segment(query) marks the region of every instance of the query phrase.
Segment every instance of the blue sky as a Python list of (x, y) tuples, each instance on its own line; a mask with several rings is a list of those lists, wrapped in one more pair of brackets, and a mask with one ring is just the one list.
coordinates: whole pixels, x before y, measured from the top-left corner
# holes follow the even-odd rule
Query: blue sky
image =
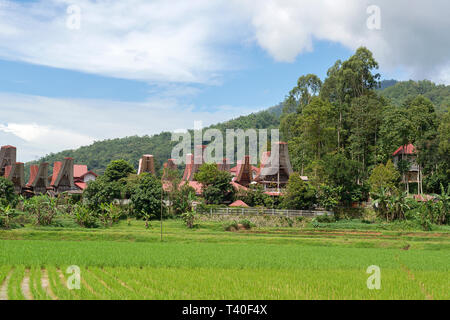
[[(187, 101), (196, 108), (205, 109), (215, 108), (219, 105), (253, 107), (257, 110), (275, 105), (282, 101), (287, 93), (294, 87), (299, 76), (304, 74), (313, 73), (325, 79), (327, 70), (339, 59), (346, 59), (354, 52), (336, 43), (324, 42), (316, 42), (314, 52), (305, 53), (299, 56), (292, 62), (281, 62), (275, 61), (264, 51), (258, 47), (236, 49), (239, 55), (239, 69), (224, 72), (218, 81), (210, 84), (191, 84), (196, 93), (186, 95)], [(153, 95), (159, 94), (161, 90), (158, 85), (139, 80), (121, 79), (65, 69), (49, 67), (17, 61), (0, 60), (0, 92), (43, 96), (57, 98), (101, 99), (135, 102), (143, 102)]]
[(380, 72), (384, 79), (429, 79), (439, 83), (450, 84), (450, 43), (448, 39), (450, 3), (444, 0), (435, 0), (432, 6), (422, 1), (354, 0), (317, 1), (305, 0), (171, 0), (136, 0), (132, 2), (105, 0), (46, 0), (22, 1), (0, 0), (0, 144), (12, 144), (18, 147), (19, 160), (26, 161), (38, 158), (46, 154), (89, 144), (96, 140), (134, 135), (154, 134), (163, 131), (192, 128), (194, 121), (202, 121), (205, 126), (264, 109), (281, 102), (302, 74), (314, 73), (324, 79), (328, 69), (338, 59), (346, 59), (360, 46), (367, 46), (380, 64)]

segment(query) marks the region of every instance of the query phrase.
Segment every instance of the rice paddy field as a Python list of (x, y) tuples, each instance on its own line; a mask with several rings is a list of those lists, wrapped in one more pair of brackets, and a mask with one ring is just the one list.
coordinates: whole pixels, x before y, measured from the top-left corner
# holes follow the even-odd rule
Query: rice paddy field
[[(143, 299), (163, 300), (172, 299), (190, 300), (205, 299), (245, 300), (312, 299), (402, 299), (437, 300), (450, 298), (449, 288), (450, 234), (446, 229), (433, 232), (384, 230), (369, 230), (353, 225), (346, 228), (337, 223), (317, 229), (276, 227), (259, 228), (227, 233), (219, 221), (202, 221), (197, 229), (188, 230), (179, 220), (164, 221), (164, 239), (160, 242), (159, 223), (154, 223), (151, 229), (146, 230), (142, 221), (121, 222), (110, 229), (83, 229), (75, 227), (55, 228), (40, 228), (29, 226), (17, 230), (0, 231), (0, 299), (20, 300)], [(373, 264), (381, 269), (381, 289), (368, 290), (366, 269)], [(68, 272), (68, 266), (77, 266), (80, 270), (79, 278)], [(68, 289), (79, 279), (79, 289)]]

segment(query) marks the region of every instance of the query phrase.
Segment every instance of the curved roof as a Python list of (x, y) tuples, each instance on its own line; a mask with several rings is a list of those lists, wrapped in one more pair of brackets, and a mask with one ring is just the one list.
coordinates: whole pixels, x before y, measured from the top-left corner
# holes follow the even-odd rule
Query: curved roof
[(404, 154), (409, 155), (416, 154), (416, 149), (413, 144), (407, 144), (409, 145), (402, 146), (397, 149), (393, 154), (393, 156), (400, 155), (400, 154)]

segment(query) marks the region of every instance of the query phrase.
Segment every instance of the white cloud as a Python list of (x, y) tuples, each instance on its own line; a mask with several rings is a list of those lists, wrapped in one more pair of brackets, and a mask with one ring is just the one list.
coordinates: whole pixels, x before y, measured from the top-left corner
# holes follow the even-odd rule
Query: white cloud
[[(209, 83), (219, 77), (222, 72), (236, 67), (236, 57), (226, 53), (228, 48), (246, 44), (249, 40), (264, 48), (276, 61), (291, 62), (303, 52), (314, 50), (314, 39), (337, 42), (353, 50), (363, 44), (372, 50), (384, 69), (391, 70), (398, 68), (407, 69), (412, 77), (418, 79), (426, 77), (438, 81), (448, 81), (450, 42), (447, 34), (450, 29), (450, 2), (446, 0), (421, 1), (399, 0), (217, 0), (152, 0), (113, 1), (109, 0), (43, 0), (22, 3), (0, 0), (0, 58), (18, 60), (43, 65), (76, 70), (121, 78), (136, 79), (154, 82), (194, 82)], [(76, 3), (81, 9), (81, 29), (76, 31), (66, 27), (67, 7)], [(368, 16), (366, 10), (369, 5), (380, 6), (382, 22), (381, 30), (369, 30), (366, 23)]]
[[(224, 1), (196, 0), (192, 1), (174, 0), (169, 1), (163, 0), (150, 1), (136, 0), (131, 1), (51, 0), (41, 0), (34, 3), (18, 3), (7, 1), (0, 1), (0, 57), (48, 66), (70, 69), (116, 77), (149, 81), (194, 82), (205, 82), (215, 78), (216, 73), (225, 68), (228, 62), (221, 58), (220, 47), (227, 37), (215, 35), (224, 33), (224, 26), (233, 22), (233, 16), (221, 13)], [(67, 28), (67, 8), (75, 3), (81, 10), (80, 30)]]
[[(256, 42), (278, 61), (290, 62), (303, 52), (313, 50), (313, 39), (325, 40), (339, 43), (353, 50), (363, 45), (372, 50), (383, 69), (390, 70), (397, 68), (407, 69), (411, 78), (418, 79), (429, 78), (435, 81), (449, 83), (450, 55), (450, 41), (448, 35), (450, 28), (450, 20), (447, 15), (450, 10), (450, 2), (446, 0), (435, 0), (431, 2), (399, 0), (394, 1), (386, 0), (325, 0), (321, 1), (301, 0), (260, 0), (256, 6), (253, 0), (235, 0), (236, 7), (244, 6), (253, 26)], [(381, 10), (381, 30), (371, 30), (367, 27), (367, 9), (371, 5), (377, 5)]]
[(178, 129), (191, 129), (194, 125), (194, 121), (202, 121), (205, 126), (213, 124), (255, 111), (255, 108), (222, 106), (216, 107), (214, 111), (195, 111), (192, 106), (179, 104), (177, 100), (158, 98), (143, 103), (110, 101), (106, 100), (60, 99), (35, 96), (0, 93), (0, 112), (2, 116), (0, 126), (0, 145), (12, 144), (18, 147), (18, 154), (20, 161), (33, 160), (48, 153), (75, 148), (92, 143), (93, 141), (135, 135), (150, 135)]

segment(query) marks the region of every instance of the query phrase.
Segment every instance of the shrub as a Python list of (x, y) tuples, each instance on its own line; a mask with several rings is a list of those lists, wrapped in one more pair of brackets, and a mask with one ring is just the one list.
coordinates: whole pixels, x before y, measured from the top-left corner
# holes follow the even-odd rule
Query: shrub
[(160, 180), (156, 179), (153, 175), (147, 174), (142, 174), (140, 177), (139, 182), (130, 199), (133, 205), (134, 211), (137, 216), (141, 217), (143, 212), (157, 216), (161, 214), (161, 209), (162, 185)]
[(225, 232), (226, 231), (237, 231), (238, 229), (238, 225), (237, 221), (233, 221), (231, 222), (230, 222), (224, 225)]
[(239, 223), (239, 224), (243, 225), (245, 229), (251, 229), (254, 225), (247, 219), (242, 219), (244, 220), (240, 220)]
[(208, 204), (219, 204), (223, 203), (228, 200), (233, 200), (235, 191), (233, 187), (230, 183), (232, 177), (230, 173), (218, 169), (216, 164), (212, 163), (213, 164), (203, 164), (195, 175), (195, 179), (203, 185), (203, 196)]
[(176, 215), (180, 215), (184, 213), (192, 210), (192, 204), (196, 197), (195, 194), (195, 189), (186, 183), (178, 187), (178, 183), (172, 186), (175, 190), (170, 193), (170, 198), (174, 214)]
[(313, 218), (311, 222), (311, 223), (314, 228), (319, 228), (320, 226), (320, 224), (317, 220), (317, 218)]
[(105, 177), (108, 182), (116, 182), (122, 179), (126, 178), (131, 174), (135, 173), (134, 167), (126, 161), (124, 160), (115, 160), (110, 162), (105, 171), (104, 177)]
[(318, 193), (318, 201), (319, 205), (327, 210), (333, 210), (337, 207), (341, 200), (341, 195), (343, 188), (341, 187), (333, 187), (325, 185), (323, 185), (319, 188)]
[(11, 228), (11, 221), (16, 215), (16, 211), (8, 205), (9, 206), (2, 207), (4, 206), (0, 206), (0, 228), (9, 229)]
[(370, 177), (368, 181), (371, 187), (370, 193), (377, 193), (382, 188), (386, 189), (386, 192), (390, 194), (397, 190), (397, 188), (400, 178), (400, 173), (396, 170), (394, 165), (390, 159), (386, 165), (381, 164), (374, 168)]
[(282, 204), (283, 208), (288, 209), (295, 210), (308, 209), (312, 208), (316, 201), (316, 192), (314, 188), (310, 184), (303, 181), (298, 173), (295, 173), (290, 176), (286, 191), (286, 193)]
[(26, 201), (23, 208), (35, 218), (35, 224), (39, 226), (48, 226), (52, 224), (53, 220), (59, 212), (56, 200), (55, 198), (51, 198), (45, 195), (36, 196)]
[(100, 177), (94, 181), (89, 182), (86, 189), (83, 193), (83, 197), (85, 200), (85, 202), (90, 209), (95, 211), (99, 210), (102, 203), (112, 203), (116, 199), (120, 199), (122, 191), (122, 185), (117, 182), (108, 182), (104, 177)]
[(0, 177), (0, 206), (5, 206), (5, 207), (9, 205), (13, 208), (17, 205), (18, 201), (18, 197), (15, 192), (13, 183), (9, 180), (2, 177)]
[(191, 229), (194, 228), (194, 224), (196, 216), (195, 213), (195, 211), (188, 211), (190, 212), (183, 213), (181, 216), (185, 223), (187, 227)]
[(118, 221), (121, 216), (122, 213), (120, 207), (117, 206), (111, 203), (109, 204), (101, 204), (100, 208), (99, 219), (104, 227), (111, 227), (114, 223)]
[(336, 221), (334, 215), (329, 215), (325, 214), (325, 215), (318, 216), (315, 218), (317, 222), (322, 223), (331, 223)]
[(87, 206), (81, 205), (76, 205), (73, 210), (73, 214), (75, 218), (76, 223), (82, 227), (89, 228), (97, 228), (98, 226), (98, 221), (96, 213), (90, 210)]

